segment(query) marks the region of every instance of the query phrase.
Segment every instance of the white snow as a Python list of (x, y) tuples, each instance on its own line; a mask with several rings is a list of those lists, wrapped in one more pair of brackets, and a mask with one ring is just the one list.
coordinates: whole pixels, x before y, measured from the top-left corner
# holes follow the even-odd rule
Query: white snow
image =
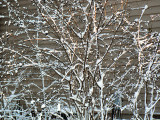
[(0, 18), (7, 18), (7, 16), (1, 15), (0, 14)]
[(31, 100), (31, 104), (34, 104), (35, 102), (35, 100)]
[(57, 111), (61, 111), (61, 106), (60, 101), (57, 106)]
[(89, 91), (88, 95), (91, 96), (93, 92), (93, 88), (92, 86), (89, 90)]
[(146, 5), (145, 4), (144, 9), (147, 9), (148, 7), (148, 5)]
[(104, 87), (103, 80), (99, 80), (97, 83), (100, 88), (103, 88)]
[(46, 106), (47, 105), (43, 104), (42, 103), (41, 108), (45, 108)]

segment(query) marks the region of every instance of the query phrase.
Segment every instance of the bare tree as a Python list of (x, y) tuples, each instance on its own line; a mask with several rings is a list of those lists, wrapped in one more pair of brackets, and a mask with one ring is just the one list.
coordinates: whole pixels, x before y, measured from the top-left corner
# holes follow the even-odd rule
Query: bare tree
[[(147, 120), (151, 119), (152, 120), (156, 105), (158, 102), (160, 98), (159, 97), (159, 85), (157, 82), (157, 81), (159, 78), (159, 51), (159, 33), (157, 32), (151, 31), (151, 28), (145, 27), (149, 25), (149, 21), (146, 21), (142, 20), (142, 18), (145, 12), (148, 7), (146, 4), (143, 8), (142, 6), (142, 12), (139, 18), (137, 20), (136, 18), (134, 22), (131, 22), (126, 19), (125, 21), (129, 27), (123, 26), (122, 25), (122, 29), (130, 35), (133, 36), (133, 39), (137, 48), (136, 53), (137, 53), (139, 80), (138, 78), (136, 84), (135, 88), (137, 89), (133, 95), (131, 105), (133, 104), (132, 109), (136, 119), (140, 119)], [(145, 107), (142, 107), (144, 114), (144, 118), (142, 118), (140, 117), (140, 113), (138, 108), (138, 104), (143, 104), (141, 105)], [(144, 90), (144, 100), (142, 100), (143, 98), (142, 98), (138, 100), (138, 99), (142, 93)], [(135, 30), (130, 30), (134, 27), (132, 26), (136, 26)]]
[[(141, 119), (138, 106), (137, 105), (142, 103), (140, 96), (142, 89), (145, 89), (144, 104), (145, 113), (144, 114), (144, 119), (152, 119), (156, 104), (159, 100), (159, 88), (156, 82), (158, 77), (159, 67), (159, 33), (149, 33), (149, 31), (142, 28), (142, 17), (148, 6), (143, 7), (141, 17), (132, 21), (128, 21), (127, 1), (123, 0), (115, 2), (106, 0), (99, 1), (91, 0), (67, 0), (36, 0), (28, 1), (24, 4), (19, 1), (9, 1), (5, 0), (4, 2), (7, 6), (9, 19), (4, 24), (13, 31), (6, 31), (1, 38), (3, 57), (4, 55), (4, 72), (1, 84), (1, 93), (8, 98), (1, 108), (3, 112), (2, 117), (5, 118), (7, 114), (4, 113), (11, 108), (10, 104), (14, 101), (18, 102), (18, 100), (24, 103), (16, 103), (13, 109), (18, 105), (20, 110), (17, 112), (23, 111), (23, 116), (19, 114), (16, 118), (26, 117), (28, 116), (47, 119), (56, 116), (63, 119), (62, 112), (71, 119), (90, 120), (94, 120), (99, 119), (103, 120), (108, 119), (121, 118), (120, 113), (126, 110), (133, 114), (132, 119)], [(148, 95), (150, 95), (150, 100), (148, 104)], [(126, 104), (121, 102), (126, 100)], [(5, 100), (3, 96), (1, 101)]]

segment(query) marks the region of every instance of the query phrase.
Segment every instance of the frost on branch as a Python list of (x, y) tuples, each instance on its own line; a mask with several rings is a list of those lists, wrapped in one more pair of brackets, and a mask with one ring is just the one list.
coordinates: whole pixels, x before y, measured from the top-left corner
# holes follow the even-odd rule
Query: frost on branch
[[(98, 119), (100, 120), (111, 119), (114, 110), (118, 107), (121, 112), (132, 112), (131, 119), (139, 119), (143, 116), (140, 116), (138, 105), (143, 106), (144, 112), (144, 119), (147, 119), (149, 115), (153, 116), (155, 107), (159, 100), (159, 87), (157, 84), (159, 76), (159, 38), (160, 34), (156, 32), (150, 32), (143, 27), (148, 24), (148, 21), (143, 21), (143, 16), (148, 8), (147, 5), (137, 8), (131, 8), (131, 10), (141, 10), (141, 14), (133, 21), (129, 21), (129, 11), (127, 11), (128, 6), (127, 2), (120, 0), (115, 4), (110, 1), (101, 1), (87, 0), (79, 1), (75, 0), (71, 1), (59, 0), (47, 0), (15, 1), (3, 0), (3, 4), (7, 6), (6, 9), (8, 18), (5, 24), (6, 30), (0, 39), (1, 45), (1, 50), (3, 66), (1, 86), (1, 111), (4, 113), (0, 116), (3, 118), (10, 116), (19, 119), (36, 118), (34, 119), (63, 118), (62, 114), (73, 120), (77, 118), (81, 120), (94, 120)], [(114, 102), (118, 99), (120, 104), (124, 100), (125, 104), (118, 105)], [(140, 98), (142, 92), (146, 100)], [(147, 96), (151, 96), (149, 100)], [(117, 93), (120, 94), (117, 98)]]

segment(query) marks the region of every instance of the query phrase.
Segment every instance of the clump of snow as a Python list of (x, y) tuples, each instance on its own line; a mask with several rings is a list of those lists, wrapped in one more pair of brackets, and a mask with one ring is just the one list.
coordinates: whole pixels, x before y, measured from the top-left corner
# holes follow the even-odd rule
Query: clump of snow
[(57, 106), (57, 111), (61, 111), (61, 104), (59, 102)]
[(97, 82), (98, 86), (101, 88), (103, 88), (104, 84), (103, 85), (103, 80), (101, 80)]
[(31, 104), (34, 104), (35, 102), (35, 100), (31, 100)]
[(148, 5), (145, 5), (144, 9), (147, 9), (148, 7)]
[(93, 88), (92, 86), (89, 90), (89, 94), (87, 95), (91, 96), (93, 92)]
[(46, 107), (44, 103), (43, 105), (42, 103), (41, 108), (45, 108)]

